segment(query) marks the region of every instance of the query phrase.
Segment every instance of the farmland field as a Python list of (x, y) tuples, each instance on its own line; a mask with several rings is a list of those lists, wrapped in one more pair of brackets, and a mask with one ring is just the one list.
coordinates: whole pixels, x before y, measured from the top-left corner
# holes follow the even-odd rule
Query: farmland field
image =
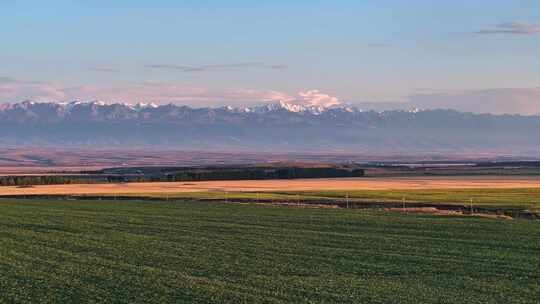
[(181, 182), (154, 182), (102, 184), (40, 185), (29, 187), (22, 187), (10, 186), (0, 187), (0, 195), (64, 194), (137, 194), (141, 193), (150, 194), (201, 192), (258, 192), (299, 191), (342, 190), (380, 190), (443, 189), (487, 188), (496, 189), (529, 188), (540, 188), (540, 176), (447, 176), (445, 177), (393, 177), (371, 178), (333, 178), (270, 180), (235, 180), (213, 181)]
[(135, 198), (201, 200), (226, 200), (248, 202), (311, 203), (321, 201), (328, 203), (344, 203), (346, 199), (354, 207), (366, 207), (374, 202), (390, 206), (397, 203), (407, 205), (420, 203), (435, 207), (444, 205), (481, 207), (484, 211), (511, 214), (522, 211), (540, 218), (540, 179), (536, 176), (452, 176), (450, 177), (407, 177), (316, 179), (270, 180), (171, 182), (87, 184), (43, 185), (24, 187), (8, 186), (0, 187), (0, 196), (11, 197), (39, 196), (46, 197), (65, 196), (115, 198), (131, 199)]
[(80, 302), (161, 303), (168, 302), (231, 303), (535, 303), (540, 295), (540, 225), (538, 221), (518, 220), (498, 220), (469, 217), (443, 217), (372, 210), (299, 208), (243, 204), (192, 202), (185, 200), (162, 202), (132, 201), (73, 201), (0, 199), (0, 303), (57, 303)]

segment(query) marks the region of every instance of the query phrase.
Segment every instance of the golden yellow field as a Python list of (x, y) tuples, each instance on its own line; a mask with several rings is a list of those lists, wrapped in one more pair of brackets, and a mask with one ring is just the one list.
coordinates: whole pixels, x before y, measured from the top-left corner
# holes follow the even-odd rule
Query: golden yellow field
[(435, 177), (367, 178), (315, 179), (279, 180), (259, 180), (184, 182), (129, 183), (117, 184), (89, 184), (67, 185), (50, 185), (27, 187), (0, 187), (0, 195), (49, 195), (58, 194), (62, 195), (103, 194), (134, 194), (204, 192), (220, 191), (243, 192), (288, 191), (344, 190), (379, 190), (432, 189), (442, 189), (507, 188), (540, 188), (540, 177), (468, 177)]

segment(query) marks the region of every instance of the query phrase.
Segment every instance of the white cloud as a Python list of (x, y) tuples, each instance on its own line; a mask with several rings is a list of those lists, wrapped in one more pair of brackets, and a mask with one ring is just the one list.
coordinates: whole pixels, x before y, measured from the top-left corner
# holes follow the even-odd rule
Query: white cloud
[(267, 101), (280, 101), (295, 105), (313, 107), (324, 107), (324, 108), (338, 105), (342, 104), (337, 97), (334, 97), (330, 95), (323, 93), (318, 90), (308, 90), (299, 92), (294, 96), (282, 92), (276, 91), (269, 91), (264, 93), (266, 94), (259, 96), (262, 97), (258, 100)]
[(328, 107), (335, 106), (341, 104), (338, 98), (323, 93), (318, 90), (310, 90), (305, 92), (299, 92), (298, 95), (299, 96), (298, 101), (303, 105), (318, 107)]

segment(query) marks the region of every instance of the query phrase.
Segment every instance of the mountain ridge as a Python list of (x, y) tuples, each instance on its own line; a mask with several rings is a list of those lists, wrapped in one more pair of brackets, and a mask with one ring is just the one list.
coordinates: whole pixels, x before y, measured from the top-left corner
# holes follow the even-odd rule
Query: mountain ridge
[(0, 126), (3, 131), (0, 137), (0, 144), (12, 145), (95, 146), (117, 147), (134, 146), (156, 146), (197, 149), (239, 149), (273, 151), (397, 151), (412, 152), (461, 151), (519, 153), (535, 154), (540, 151), (540, 143), (534, 140), (534, 134), (540, 132), (540, 116), (501, 115), (465, 113), (452, 110), (364, 111), (346, 104), (317, 105), (313, 106), (280, 102), (245, 108), (222, 107), (212, 108), (194, 108), (187, 106), (168, 104), (163, 105), (151, 104), (106, 103), (100, 101), (84, 102), (78, 101), (66, 103), (24, 101), (12, 104), (0, 104)]

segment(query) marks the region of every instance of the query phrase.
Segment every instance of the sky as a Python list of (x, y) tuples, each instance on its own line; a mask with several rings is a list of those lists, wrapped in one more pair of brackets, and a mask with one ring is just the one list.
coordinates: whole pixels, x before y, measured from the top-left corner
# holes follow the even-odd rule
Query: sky
[(278, 100), (310, 102), (311, 97), (318, 102), (343, 102), (360, 105), (404, 103), (411, 106), (449, 108), (475, 112), (540, 114), (540, 1), (455, 0), (451, 1), (415, 0), (339, 1), (302, 0), (245, 1), (235, 0), (221, 1), (55, 0), (48, 1), (0, 0), (0, 102), (16, 102), (29, 99), (39, 101), (100, 100), (110, 102), (148, 102), (185, 104), (194, 106), (247, 105)]

